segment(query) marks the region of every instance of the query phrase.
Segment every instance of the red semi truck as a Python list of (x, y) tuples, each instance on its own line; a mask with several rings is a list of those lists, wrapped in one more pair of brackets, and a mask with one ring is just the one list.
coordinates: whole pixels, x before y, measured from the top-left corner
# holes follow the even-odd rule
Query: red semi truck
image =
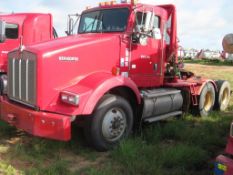
[[(233, 122), (231, 123), (230, 132), (227, 145), (225, 150), (225, 154), (224, 155), (220, 155), (216, 158), (215, 167), (214, 171), (215, 175), (232, 175), (233, 173), (233, 158), (232, 160), (233, 152)], [(223, 43), (223, 46), (224, 52), (231, 54), (233, 54), (233, 34), (229, 34), (225, 36), (222, 43)]]
[(36, 136), (65, 141), (71, 140), (71, 122), (77, 122), (83, 124), (87, 140), (98, 150), (103, 151), (111, 148), (131, 133), (132, 129), (142, 122), (153, 122), (173, 116), (181, 115), (191, 108), (202, 116), (208, 116), (213, 108), (225, 110), (228, 104), (230, 96), (230, 90), (227, 81), (216, 81), (199, 77), (190, 72), (179, 69), (177, 54), (177, 26), (175, 5), (157, 5), (159, 6), (123, 2), (118, 5), (114, 1), (101, 3), (99, 7), (91, 8), (82, 12), (79, 22), (78, 34), (28, 46), (23, 49), (13, 51), (8, 54), (8, 70), (7, 88), (1, 99), (1, 119)]
[[(52, 22), (52, 18), (51, 14), (31, 13), (12, 13), (8, 14), (0, 14), (0, 74), (1, 79), (5, 80), (5, 75), (7, 71), (7, 56), (8, 52), (14, 49), (19, 47), (21, 45), (29, 45), (29, 44), (41, 42), (49, 40), (54, 38), (57, 37), (56, 31), (53, 27)], [(3, 86), (2, 84), (0, 88), (2, 90)]]

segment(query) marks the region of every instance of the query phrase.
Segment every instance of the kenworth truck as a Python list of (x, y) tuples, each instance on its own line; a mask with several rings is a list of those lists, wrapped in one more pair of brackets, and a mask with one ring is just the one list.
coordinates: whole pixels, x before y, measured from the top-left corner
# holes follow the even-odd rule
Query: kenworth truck
[(88, 9), (82, 12), (79, 22), (77, 34), (37, 44), (27, 46), (22, 49), (14, 50), (8, 54), (7, 87), (3, 90), (4, 94), (1, 99), (1, 119), (35, 136), (66, 141), (71, 140), (71, 123), (76, 122), (83, 125), (87, 141), (96, 149), (102, 151), (110, 149), (130, 134), (132, 130), (144, 122), (153, 122), (173, 116), (181, 115), (190, 108), (205, 117), (214, 109), (226, 110), (230, 97), (230, 88), (223, 84), (230, 84), (226, 81), (216, 81), (196, 76), (191, 72), (183, 70), (178, 62), (177, 55), (177, 33), (176, 8), (172, 5), (157, 5), (159, 6), (123, 2), (118, 4), (113, 1), (100, 3), (98, 7)]
[[(0, 13), (0, 78), (4, 81), (6, 78), (5, 73), (6, 75), (7, 69), (7, 56), (8, 52), (14, 49), (19, 47), (21, 45), (27, 45), (52, 39), (56, 37), (57, 37), (56, 31), (55, 30), (52, 25), (52, 18), (51, 14), (31, 13), (10, 13), (8, 14)], [(2, 84), (1, 87), (3, 87)]]
[[(233, 121), (231, 124), (229, 137), (228, 140), (227, 145), (225, 151), (226, 152), (222, 155), (219, 155), (216, 159), (214, 173), (216, 175), (232, 175), (233, 173), (233, 136)], [(224, 52), (231, 54), (233, 54), (233, 34), (227, 34), (223, 39), (223, 43), (222, 41)]]

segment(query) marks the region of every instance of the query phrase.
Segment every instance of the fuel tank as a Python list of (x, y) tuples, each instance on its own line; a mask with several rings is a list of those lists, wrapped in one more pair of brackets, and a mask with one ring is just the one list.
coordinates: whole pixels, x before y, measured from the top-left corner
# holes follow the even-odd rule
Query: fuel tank
[(182, 111), (181, 110), (183, 103), (183, 98), (180, 90), (167, 88), (163, 88), (159, 89), (147, 90), (142, 91), (144, 104), (143, 113), (143, 118), (146, 118), (159, 116), (167, 114), (178, 111)]

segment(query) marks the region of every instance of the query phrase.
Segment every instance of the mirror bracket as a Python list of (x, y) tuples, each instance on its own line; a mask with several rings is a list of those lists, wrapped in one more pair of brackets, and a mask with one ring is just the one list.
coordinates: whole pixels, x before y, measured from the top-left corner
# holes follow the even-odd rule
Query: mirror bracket
[(6, 25), (5, 21), (0, 20), (0, 43), (4, 42), (6, 38), (6, 32), (5, 34)]

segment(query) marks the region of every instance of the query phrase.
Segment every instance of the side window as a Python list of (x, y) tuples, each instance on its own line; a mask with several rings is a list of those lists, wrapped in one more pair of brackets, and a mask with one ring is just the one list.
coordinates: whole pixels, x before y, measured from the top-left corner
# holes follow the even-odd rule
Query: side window
[(136, 15), (136, 19), (135, 30), (139, 32), (142, 31), (143, 26), (145, 25), (146, 15), (146, 14), (141, 12), (137, 12)]
[[(146, 13), (138, 12), (136, 14), (136, 18), (135, 31), (143, 32), (142, 31), (145, 24), (146, 18)], [(152, 25), (153, 29), (158, 28), (160, 28), (160, 17), (156, 15), (155, 14), (153, 21), (152, 20)], [(152, 33), (150, 33), (150, 34), (152, 38)]]
[(8, 39), (17, 39), (18, 37), (18, 26), (19, 25), (15, 24), (6, 23), (6, 27), (5, 32), (7, 40)]
[(154, 17), (153, 28), (160, 28), (160, 17), (155, 15)]
[(171, 24), (171, 15), (165, 25), (165, 29), (164, 33), (165, 39), (167, 45), (170, 45), (170, 38)]

